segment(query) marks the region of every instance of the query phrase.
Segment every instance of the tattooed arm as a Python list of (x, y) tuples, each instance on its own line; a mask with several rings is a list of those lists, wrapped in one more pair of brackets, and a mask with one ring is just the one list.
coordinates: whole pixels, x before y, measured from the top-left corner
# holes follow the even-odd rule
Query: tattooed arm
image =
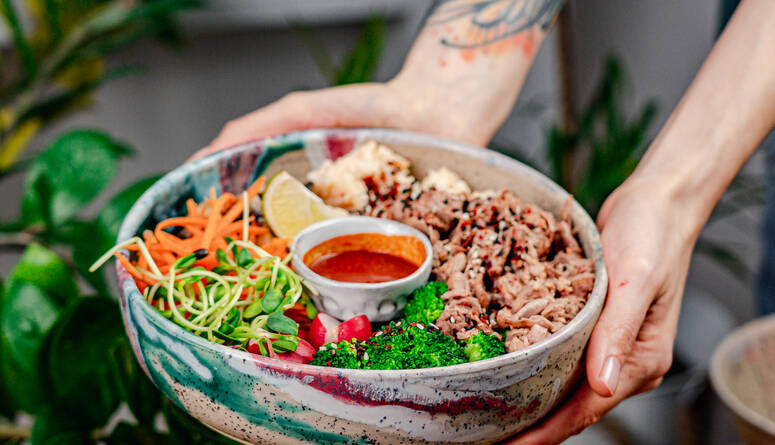
[(278, 101), (228, 123), (217, 138), (209, 146), (198, 153), (197, 157), (252, 139), (306, 128), (343, 126), (360, 127), (366, 126), (396, 128), (419, 131), (484, 146), (508, 116), (548, 28), (565, 0), (436, 0), (400, 73), (390, 82), (352, 85), (315, 91), (291, 93)]
[[(427, 131), (482, 145), (487, 143), (508, 116), (549, 27), (564, 2), (563, 0), (437, 0), (406, 61), (404, 67), (395, 80), (398, 85), (413, 90), (416, 98), (415, 105), (421, 108), (415, 113), (421, 118), (421, 124)], [(440, 121), (436, 119), (438, 115), (448, 116), (448, 120)], [(422, 89), (417, 92), (417, 85), (422, 85)]]

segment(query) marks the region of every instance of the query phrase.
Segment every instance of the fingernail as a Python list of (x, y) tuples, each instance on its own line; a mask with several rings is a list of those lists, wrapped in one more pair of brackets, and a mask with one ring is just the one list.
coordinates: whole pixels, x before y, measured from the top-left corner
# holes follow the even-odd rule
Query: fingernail
[(613, 356), (609, 356), (605, 362), (599, 375), (600, 379), (609, 391), (611, 395), (613, 395), (618, 385), (621, 367), (619, 360)]

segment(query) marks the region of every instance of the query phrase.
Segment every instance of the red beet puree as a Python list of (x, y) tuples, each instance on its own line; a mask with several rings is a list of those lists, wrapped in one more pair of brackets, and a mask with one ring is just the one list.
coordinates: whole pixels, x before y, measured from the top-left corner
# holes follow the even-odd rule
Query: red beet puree
[(421, 241), (411, 236), (392, 236), (375, 233), (361, 233), (335, 237), (319, 244), (308, 251), (304, 256), (303, 261), (310, 269), (320, 275), (333, 280), (345, 282), (376, 283), (396, 280), (407, 276), (415, 272), (425, 259), (425, 250)]

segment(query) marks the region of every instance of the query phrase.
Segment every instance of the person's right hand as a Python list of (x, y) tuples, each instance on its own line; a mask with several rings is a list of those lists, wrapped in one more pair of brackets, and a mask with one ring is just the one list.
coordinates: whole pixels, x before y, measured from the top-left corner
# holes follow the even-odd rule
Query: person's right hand
[(216, 138), (207, 146), (194, 155), (191, 160), (252, 140), (310, 128), (353, 127), (374, 127), (412, 130), (482, 146), (486, 144), (502, 121), (498, 118), (488, 125), (481, 122), (482, 113), (472, 113), (472, 107), (461, 106), (453, 102), (454, 94), (419, 80), (400, 76), (390, 82), (357, 84), (312, 91), (292, 92), (275, 102), (227, 123)]

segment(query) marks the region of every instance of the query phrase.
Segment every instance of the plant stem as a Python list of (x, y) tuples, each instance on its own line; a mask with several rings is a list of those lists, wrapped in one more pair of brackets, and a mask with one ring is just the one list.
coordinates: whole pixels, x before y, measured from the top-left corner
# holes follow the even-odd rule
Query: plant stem
[[(573, 77), (572, 43), (570, 9), (574, 4), (567, 4), (559, 13), (557, 21), (558, 40), (557, 51), (558, 72), (560, 95), (560, 112), (559, 127), (566, 135), (575, 132), (577, 127), (575, 105), (575, 95)], [(558, 179), (561, 185), (573, 193), (575, 183), (574, 178), (574, 169), (577, 146), (568, 144), (563, 151), (560, 169), (557, 173), (561, 176)]]
[(563, 8), (558, 16), (557, 22), (558, 40), (557, 53), (559, 69), (559, 84), (561, 96), (560, 124), (562, 129), (567, 132), (574, 130), (576, 126), (575, 117), (575, 96), (573, 80), (572, 78), (573, 74), (572, 45), (571, 26), (569, 14), (569, 8), (573, 6), (570, 4)]
[(26, 232), (15, 232), (17, 233), (4, 234), (0, 234), (0, 250), (16, 250), (23, 249), (35, 240), (34, 235)]

